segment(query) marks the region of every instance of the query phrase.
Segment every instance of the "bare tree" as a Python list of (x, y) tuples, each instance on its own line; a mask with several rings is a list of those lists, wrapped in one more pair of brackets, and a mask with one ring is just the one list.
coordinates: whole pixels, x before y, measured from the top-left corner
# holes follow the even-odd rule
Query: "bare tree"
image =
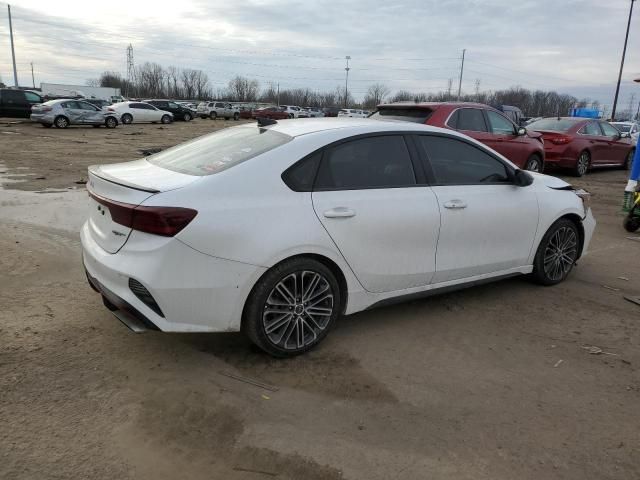
[(254, 101), (257, 99), (259, 91), (259, 83), (255, 80), (251, 80), (245, 77), (239, 75), (230, 80), (228, 86), (230, 95), (232, 100), (241, 102), (250, 101)]
[(386, 97), (390, 94), (390, 89), (382, 83), (376, 83), (370, 86), (369, 86), (366, 94), (364, 100), (363, 105), (368, 108), (375, 108), (379, 104), (383, 102)]
[(197, 87), (197, 78), (199, 74), (197, 70), (189, 69), (185, 69), (181, 71), (181, 82), (182, 84), (184, 97), (190, 99), (194, 97), (196, 93)]

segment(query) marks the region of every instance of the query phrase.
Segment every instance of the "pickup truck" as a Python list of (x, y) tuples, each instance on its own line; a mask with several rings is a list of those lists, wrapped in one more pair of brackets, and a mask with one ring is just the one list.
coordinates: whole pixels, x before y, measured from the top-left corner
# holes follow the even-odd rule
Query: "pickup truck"
[(45, 102), (40, 95), (33, 92), (15, 89), (3, 88), (0, 91), (0, 117), (29, 118), (31, 114), (31, 106)]
[(238, 107), (226, 102), (215, 102), (201, 102), (197, 108), (197, 114), (203, 119), (208, 117), (212, 119), (221, 118), (228, 120), (232, 118), (237, 121), (240, 117), (240, 112)]

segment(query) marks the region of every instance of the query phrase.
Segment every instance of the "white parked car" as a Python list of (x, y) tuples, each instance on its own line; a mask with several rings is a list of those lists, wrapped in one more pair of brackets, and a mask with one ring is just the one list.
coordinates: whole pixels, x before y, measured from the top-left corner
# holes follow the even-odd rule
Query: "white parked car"
[(114, 112), (118, 114), (120, 121), (124, 124), (149, 122), (154, 123), (159, 122), (166, 124), (173, 122), (173, 114), (167, 111), (161, 110), (150, 104), (144, 102), (126, 101), (110, 105), (105, 109), (109, 112)]
[(341, 109), (338, 113), (338, 117), (362, 118), (366, 118), (368, 115), (363, 110), (355, 109)]
[(319, 108), (311, 107), (307, 107), (303, 109), (308, 113), (309, 118), (321, 118), (325, 116), (324, 112)]
[(219, 118), (239, 120), (240, 116), (240, 111), (239, 107), (227, 102), (211, 101), (209, 102), (201, 102), (197, 107), (197, 115), (204, 119), (208, 117), (213, 120)]
[(295, 106), (281, 105), (280, 107), (287, 113), (289, 114), (289, 118), (309, 118), (310, 116), (308, 112), (302, 108), (297, 106)]
[(629, 134), (631, 138), (634, 145), (637, 145), (640, 134), (640, 127), (637, 122), (610, 122), (613, 126), (617, 128), (621, 133), (625, 133)]
[(133, 330), (155, 329), (167, 332), (225, 332), (242, 330), (261, 348), (275, 356), (298, 355), (322, 341), (340, 315), (358, 312), (379, 304), (526, 273), (546, 286), (564, 281), (588, 246), (595, 226), (586, 191), (577, 191), (558, 178), (523, 171), (484, 145), (455, 131), (404, 122), (336, 119), (280, 121), (265, 127), (253, 124), (224, 129), (133, 162), (89, 167), (90, 216), (81, 231), (84, 264), (90, 284), (103, 295), (105, 305)]

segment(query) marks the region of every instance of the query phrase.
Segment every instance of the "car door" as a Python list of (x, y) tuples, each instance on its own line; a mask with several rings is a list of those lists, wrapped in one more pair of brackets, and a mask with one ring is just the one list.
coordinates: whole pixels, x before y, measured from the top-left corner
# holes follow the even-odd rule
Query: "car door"
[(608, 148), (608, 144), (607, 140), (604, 136), (598, 121), (590, 121), (578, 130), (577, 137), (584, 145), (579, 147), (580, 151), (586, 148), (590, 152), (592, 165), (596, 165), (606, 163), (606, 151)]
[(528, 137), (525, 135), (517, 135), (518, 129), (513, 122), (504, 116), (496, 112), (489, 110), (485, 110), (485, 112), (490, 129), (491, 141), (486, 144), (507, 158), (519, 167), (524, 168), (528, 159)]
[(431, 188), (425, 184), (423, 172), (415, 168), (405, 138), (401, 135), (384, 134), (351, 139), (326, 149), (317, 174), (312, 196), (315, 213), (364, 288), (371, 292), (385, 292), (405, 289), (429, 284), (434, 274), (436, 248), (440, 223), (440, 215), (436, 198)]
[(607, 122), (601, 121), (600, 125), (607, 142), (607, 147), (606, 147), (604, 156), (606, 164), (623, 164), (629, 152), (631, 143), (630, 139), (626, 138), (621, 138), (620, 132), (614, 127)]
[(70, 123), (75, 125), (83, 123), (82, 118), (83, 120), (84, 111), (78, 101), (66, 101), (61, 104), (65, 116), (69, 119)]
[(475, 276), (500, 272), (527, 265), (537, 228), (539, 214), (537, 197), (532, 187), (517, 187), (511, 180), (510, 167), (487, 150), (463, 139), (440, 135), (419, 135), (415, 137), (438, 202), (441, 218), (440, 232), (437, 246), (435, 283), (452, 281)]
[(81, 118), (81, 123), (86, 124), (101, 124), (104, 120), (104, 116), (101, 110), (97, 107), (87, 102), (80, 102), (76, 102), (82, 111)]
[(31, 113), (31, 104), (28, 103), (26, 99), (25, 92), (18, 90), (4, 89), (2, 92), (2, 102), (6, 117), (19, 118), (29, 117)]

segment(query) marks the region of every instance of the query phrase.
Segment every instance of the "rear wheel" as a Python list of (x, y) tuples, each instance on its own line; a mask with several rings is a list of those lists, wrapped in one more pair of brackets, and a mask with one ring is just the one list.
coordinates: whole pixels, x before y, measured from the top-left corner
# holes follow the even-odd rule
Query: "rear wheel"
[(168, 115), (163, 115), (161, 118), (161, 123), (163, 124), (167, 124), (171, 123), (171, 117)]
[(116, 118), (114, 117), (109, 117), (105, 119), (105, 126), (108, 128), (113, 129), (111, 128), (116, 128), (118, 123)]
[(640, 217), (636, 216), (633, 216), (630, 212), (630, 214), (626, 216), (623, 222), (623, 226), (626, 231), (632, 233), (636, 232), (640, 227)]
[(579, 240), (579, 233), (575, 223), (565, 217), (555, 222), (544, 235), (537, 251), (534, 261), (534, 268), (532, 274), (532, 278), (538, 283), (545, 285), (554, 285), (563, 281), (568, 276), (572, 269), (578, 256)]
[(253, 289), (246, 304), (243, 319), (243, 330), (256, 345), (266, 352), (277, 357), (293, 356), (306, 352), (322, 341), (339, 315), (341, 300), (341, 295), (338, 283), (332, 272), (324, 265), (316, 260), (305, 258), (295, 258), (283, 262), (270, 270), (261, 278)]
[(580, 177), (584, 176), (588, 171), (590, 166), (591, 160), (589, 152), (585, 150), (585, 151), (581, 152), (577, 160), (576, 165), (573, 172), (575, 176)]
[(234, 113), (233, 117), (234, 121), (238, 121), (240, 117), (240, 115), (237, 111), (236, 113)]
[(217, 117), (217, 113), (215, 111), (211, 111), (209, 115), (209, 117), (211, 120), (215, 120)]
[(525, 165), (525, 170), (531, 171), (533, 172), (542, 173), (543, 169), (543, 164), (540, 156), (536, 154), (532, 154), (527, 161)]
[(123, 124), (130, 124), (133, 122), (133, 118), (131, 114), (126, 113), (122, 115), (121, 120)]
[(54, 121), (56, 128), (60, 128), (63, 129), (68, 127), (69, 125), (69, 121), (66, 117), (62, 116), (58, 116)]

